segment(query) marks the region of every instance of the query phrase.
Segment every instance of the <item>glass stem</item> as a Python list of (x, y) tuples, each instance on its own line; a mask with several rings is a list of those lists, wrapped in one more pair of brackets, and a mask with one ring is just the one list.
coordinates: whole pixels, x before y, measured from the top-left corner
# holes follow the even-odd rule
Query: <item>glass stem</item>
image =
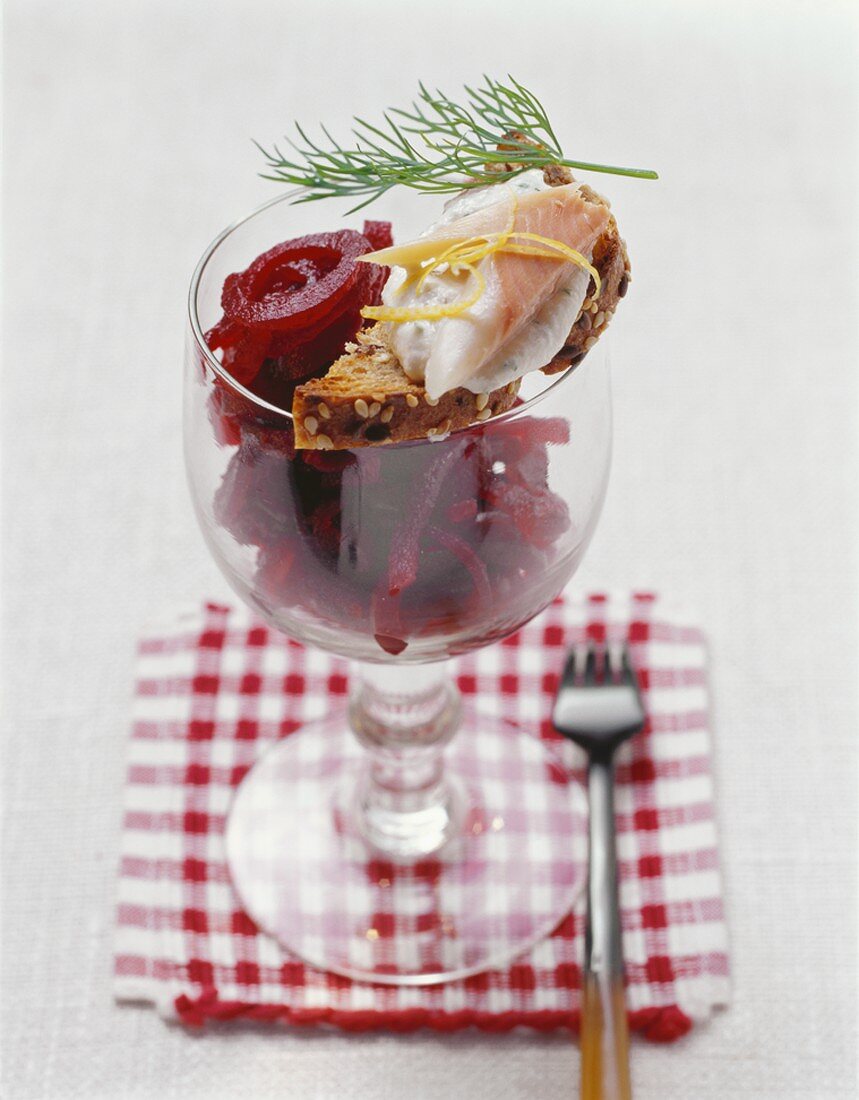
[(399, 862), (409, 862), (434, 853), (458, 833), (465, 799), (445, 775), (442, 752), (460, 725), (461, 697), (447, 670), (446, 663), (411, 666), (352, 663), (350, 709), (352, 730), (367, 751), (358, 791), (357, 806), (357, 825), (365, 840), (382, 855)]

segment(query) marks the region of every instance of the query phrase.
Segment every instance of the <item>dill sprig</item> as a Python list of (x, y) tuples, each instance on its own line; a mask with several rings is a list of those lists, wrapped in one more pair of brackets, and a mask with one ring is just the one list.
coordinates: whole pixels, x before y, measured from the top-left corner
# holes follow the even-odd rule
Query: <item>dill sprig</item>
[(537, 97), (511, 76), (509, 85), (485, 76), (483, 85), (473, 88), (465, 85), (466, 102), (462, 104), (420, 83), (418, 96), (408, 109), (390, 108), (379, 125), (354, 116), (351, 132), (354, 142), (343, 146), (320, 124), (321, 137), (314, 141), (299, 123), (295, 123), (296, 138), (285, 137), (292, 152), (286, 156), (276, 144), (270, 152), (256, 143), (269, 164), (262, 178), (302, 188), (292, 202), (303, 203), (330, 197), (364, 197), (350, 212), (361, 209), (399, 184), (427, 193), (453, 192), (505, 181), (527, 170), (554, 165), (646, 179), (658, 179), (655, 171), (597, 164), (566, 158), (543, 106)]

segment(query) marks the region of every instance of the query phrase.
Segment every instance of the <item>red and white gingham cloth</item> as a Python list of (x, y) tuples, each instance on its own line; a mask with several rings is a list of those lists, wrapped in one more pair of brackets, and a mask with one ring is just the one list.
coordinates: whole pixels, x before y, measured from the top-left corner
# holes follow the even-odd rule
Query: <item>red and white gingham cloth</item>
[[(141, 642), (122, 838), (114, 985), (117, 1000), (151, 1002), (165, 1015), (192, 1025), (238, 1017), (302, 1024), (334, 1024), (347, 1029), (432, 1027), (446, 1031), (473, 1025), (486, 1029), (577, 1027), (583, 935), (583, 913), (572, 913), (551, 936), (507, 968), (434, 987), (400, 988), (361, 984), (314, 969), (284, 951), (243, 913), (230, 886), (223, 850), (224, 822), (234, 788), (270, 743), (345, 703), (347, 663), (289, 640), (266, 628), (245, 609), (209, 604), (153, 626)], [(618, 760), (616, 803), (624, 945), (631, 1026), (654, 1040), (674, 1039), (729, 1000), (729, 974), (711, 770), (704, 641), (701, 633), (648, 593), (562, 600), (503, 643), (458, 660), (458, 686), (480, 709), (517, 720), (550, 741), (573, 772), (583, 776), (580, 750), (553, 734), (548, 718), (567, 647), (586, 638), (629, 641), (650, 717), (645, 731), (622, 749)]]

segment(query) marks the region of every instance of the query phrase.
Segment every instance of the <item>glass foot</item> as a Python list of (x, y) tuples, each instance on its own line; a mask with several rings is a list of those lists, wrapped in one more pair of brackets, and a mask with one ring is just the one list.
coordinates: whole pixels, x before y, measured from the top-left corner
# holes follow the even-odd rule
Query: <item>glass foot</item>
[(444, 764), (458, 829), (439, 851), (407, 864), (374, 850), (358, 830), (358, 798), (365, 758), (343, 714), (291, 735), (268, 751), (239, 786), (227, 822), (226, 851), (233, 884), (248, 915), (286, 949), (316, 967), (354, 979), (396, 985), (430, 985), (501, 967), (550, 933), (572, 907), (585, 883), (587, 852), (587, 796), (580, 784), (570, 780), (544, 743), (504, 721), (467, 713), (457, 736), (445, 751)]

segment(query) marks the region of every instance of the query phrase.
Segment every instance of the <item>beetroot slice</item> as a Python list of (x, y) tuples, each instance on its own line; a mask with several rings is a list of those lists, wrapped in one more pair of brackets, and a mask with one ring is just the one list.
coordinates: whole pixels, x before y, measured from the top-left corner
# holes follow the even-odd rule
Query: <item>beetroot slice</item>
[(526, 440), (532, 444), (564, 445), (568, 443), (570, 438), (570, 426), (568, 421), (561, 417), (544, 418), (540, 417), (532, 417), (527, 419), (527, 428), (525, 426)]
[(353, 230), (341, 230), (336, 232), (313, 234), (281, 243), (261, 255), (243, 272), (228, 276), (222, 292), (222, 305), (227, 318), (253, 328), (299, 331), (334, 313), (335, 308), (350, 291), (358, 280), (357, 257), (373, 249), (367, 238)]
[[(359, 469), (359, 483), (366, 486), (377, 484), (381, 478), (382, 468), (381, 456), (371, 448), (363, 448), (363, 454), (361, 455)], [(321, 453), (319, 452), (307, 452), (310, 453)]]
[(310, 527), (317, 542), (329, 555), (333, 556), (337, 554), (340, 543), (342, 514), (339, 500), (334, 499), (317, 506), (309, 517)]
[(393, 246), (392, 226), (391, 222), (383, 221), (365, 220), (363, 226), (362, 234), (371, 243), (373, 251)]
[(562, 445), (569, 442), (569, 421), (560, 417), (528, 417), (508, 423), (497, 425), (495, 433), (496, 439), (503, 439), (506, 443), (518, 444), (525, 449), (542, 444)]
[(311, 348), (319, 341), (324, 341), (328, 339), (333, 328), (342, 324), (344, 318), (349, 317), (354, 318), (353, 323), (358, 326), (363, 323), (360, 317), (360, 308), (365, 303), (361, 291), (363, 285), (360, 272), (350, 292), (314, 323), (297, 330), (270, 329), (270, 356), (277, 357), (299, 348)]
[(260, 555), (256, 578), (256, 589), (267, 599), (283, 607), (290, 589), (290, 583), (296, 562), (295, 548), (287, 543), (281, 543), (275, 548), (266, 550)]
[(454, 523), (462, 523), (468, 520), (475, 519), (478, 513), (478, 506), (477, 501), (473, 498), (469, 498), (457, 502), (449, 507), (447, 514), (449, 520)]
[(463, 448), (442, 443), (443, 450), (416, 481), (414, 489), (413, 506), (409, 514), (394, 531), (391, 542), (388, 575), (388, 591), (392, 596), (413, 584), (417, 577), (420, 557), (420, 539), (429, 521), (445, 480), (453, 465), (462, 457)]
[(301, 450), (299, 457), (305, 464), (323, 472), (332, 473), (339, 473), (356, 462), (356, 457), (349, 451), (335, 451)]
[[(323, 372), (343, 353), (346, 343), (353, 338), (363, 323), (360, 311), (363, 306), (379, 304), (389, 268), (373, 264), (357, 264), (357, 257), (376, 247), (367, 237), (350, 229), (336, 232), (316, 234), (281, 243), (255, 259), (245, 271), (227, 276), (222, 293), (223, 317), (205, 336), (211, 351), (222, 350), (222, 364), (242, 385), (253, 386), (256, 395), (283, 407), (291, 402), (295, 384)], [(368, 223), (375, 240), (383, 244), (390, 241), (390, 223)]]
[(244, 447), (244, 459), (250, 464), (254, 464), (259, 456), (270, 456), (293, 460), (297, 454), (294, 442), (294, 434), (291, 425), (275, 428), (252, 424), (245, 424), (242, 428), (242, 440)]
[(223, 389), (217, 381), (208, 397), (207, 406), (208, 415), (216, 442), (221, 446), (234, 446), (239, 444), (241, 439), (241, 428), (238, 418), (230, 413), (223, 411)]
[(211, 351), (224, 350), (235, 346), (246, 332), (245, 326), (222, 316), (221, 320), (205, 334), (205, 340)]
[(353, 338), (363, 321), (358, 310), (347, 309), (334, 320), (313, 340), (298, 342), (289, 339), (291, 334), (279, 332), (272, 335), (267, 354), (272, 361), (264, 375), (258, 379), (267, 391), (270, 387), (264, 385), (267, 381), (274, 385), (270, 393), (264, 393), (262, 388), (257, 389), (258, 394), (278, 403), (278, 382), (299, 382), (326, 371), (333, 361), (343, 353), (346, 343)]
[(386, 653), (396, 656), (405, 651), (408, 642), (400, 636), (404, 633), (400, 610), (400, 596), (392, 595), (386, 590), (386, 583), (381, 582), (371, 596), (371, 613), (375, 640)]
[(527, 487), (544, 489), (548, 489), (549, 457), (546, 446), (538, 445), (527, 452), (517, 464), (508, 470), (509, 476)]
[(482, 606), (487, 609), (491, 606), (492, 594), (489, 578), (485, 565), (469, 544), (457, 535), (437, 527), (430, 527), (429, 533), (432, 538), (457, 558), (466, 568), (471, 576), (474, 583), (476, 593)]
[(381, 293), (391, 269), (386, 266), (373, 263), (363, 263), (359, 265), (360, 287), (357, 293), (360, 297), (360, 306), (369, 305), (378, 305), (381, 301)]
[(221, 349), (223, 353), (221, 361), (225, 369), (242, 385), (248, 385), (256, 376), (265, 358), (270, 337), (264, 332), (251, 330), (227, 318), (223, 318), (206, 335), (206, 341), (211, 351)]
[(511, 518), (521, 536), (533, 545), (542, 549), (549, 548), (569, 526), (570, 521), (568, 509), (564, 501), (555, 494), (547, 490), (532, 491), (511, 483), (498, 483), (487, 492), (488, 501)]

